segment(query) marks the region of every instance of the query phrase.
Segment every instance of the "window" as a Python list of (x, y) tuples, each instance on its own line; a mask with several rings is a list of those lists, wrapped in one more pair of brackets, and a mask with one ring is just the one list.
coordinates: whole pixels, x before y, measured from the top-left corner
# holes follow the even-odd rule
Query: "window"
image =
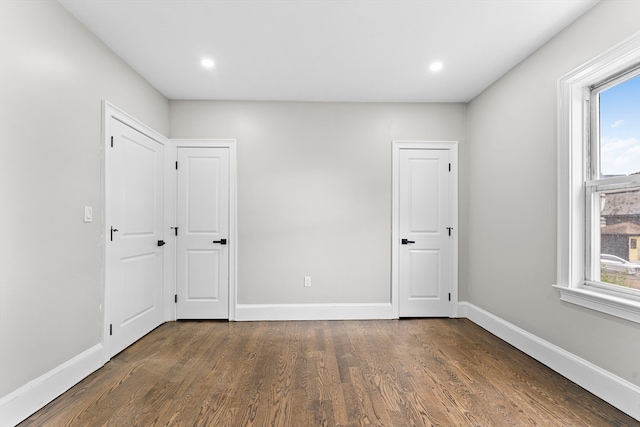
[(558, 162), (558, 266), (556, 287), (562, 300), (640, 323), (640, 262), (637, 249), (633, 249), (630, 242), (640, 234), (640, 33), (559, 79)]
[[(640, 66), (590, 87), (588, 94), (587, 105), (590, 131), (587, 137), (587, 173), (585, 184), (587, 245), (585, 255), (587, 260), (586, 279), (589, 286), (620, 286), (640, 290), (640, 265), (637, 254), (629, 248), (629, 238), (640, 231), (640, 180), (640, 131)], [(617, 262), (612, 262), (612, 257), (616, 258)]]

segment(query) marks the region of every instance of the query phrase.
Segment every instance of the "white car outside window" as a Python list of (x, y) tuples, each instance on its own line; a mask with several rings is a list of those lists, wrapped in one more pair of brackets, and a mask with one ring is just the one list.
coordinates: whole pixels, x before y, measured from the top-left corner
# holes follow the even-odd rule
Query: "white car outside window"
[(640, 264), (635, 264), (613, 255), (607, 254), (601, 254), (600, 260), (602, 267), (608, 271), (622, 273), (626, 273), (632, 275), (636, 275), (640, 270)]

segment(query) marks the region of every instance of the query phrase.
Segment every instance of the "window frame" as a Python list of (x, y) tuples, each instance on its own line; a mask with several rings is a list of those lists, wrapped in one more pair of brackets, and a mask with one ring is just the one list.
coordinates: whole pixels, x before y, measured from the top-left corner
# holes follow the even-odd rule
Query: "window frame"
[(585, 286), (640, 296), (640, 290), (627, 290), (601, 281), (601, 264), (599, 260), (600, 250), (594, 250), (601, 247), (601, 235), (598, 229), (601, 216), (601, 211), (598, 198), (602, 194), (628, 190), (640, 189), (640, 175), (636, 176), (601, 177), (601, 165), (600, 161), (601, 141), (600, 104), (599, 97), (601, 93), (630, 79), (640, 76), (640, 57), (637, 62), (629, 68), (623, 70), (617, 74), (609, 75), (602, 81), (584, 88), (585, 97), (588, 107), (584, 115), (589, 133), (583, 138), (587, 151), (584, 161), (585, 169), (586, 242), (585, 249), (586, 269)]
[(590, 175), (591, 150), (598, 149), (592, 145), (590, 134), (597, 125), (592, 121), (591, 95), (594, 88), (604, 86), (640, 64), (640, 31), (624, 41), (558, 79), (558, 160), (557, 164), (558, 184), (557, 198), (558, 208), (557, 277), (555, 287), (560, 293), (561, 300), (640, 324), (640, 292), (597, 281), (587, 280), (593, 271), (591, 249), (595, 243), (591, 225), (594, 220), (599, 221), (600, 212), (595, 212), (594, 196), (603, 191), (623, 188), (632, 185), (640, 185), (640, 176), (597, 179)]

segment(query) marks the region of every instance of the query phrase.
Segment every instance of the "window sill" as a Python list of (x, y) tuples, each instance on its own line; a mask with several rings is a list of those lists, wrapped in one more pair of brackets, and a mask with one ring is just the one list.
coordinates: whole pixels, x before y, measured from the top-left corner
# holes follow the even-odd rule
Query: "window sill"
[(570, 288), (559, 285), (553, 285), (560, 293), (560, 300), (581, 306), (640, 324), (640, 301), (636, 301), (581, 288)]

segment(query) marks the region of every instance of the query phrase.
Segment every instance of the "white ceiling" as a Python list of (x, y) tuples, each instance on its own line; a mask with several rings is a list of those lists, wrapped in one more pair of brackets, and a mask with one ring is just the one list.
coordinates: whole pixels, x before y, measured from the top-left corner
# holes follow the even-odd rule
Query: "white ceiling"
[[(339, 101), (375, 102), (467, 102), (595, 4), (596, 0), (289, 0), (58, 0), (65, 7), (165, 96), (171, 99)], [(202, 57), (212, 58), (216, 65), (212, 70), (206, 70), (199, 64)], [(444, 68), (436, 73), (429, 72), (429, 65), (436, 60), (444, 62)]]

